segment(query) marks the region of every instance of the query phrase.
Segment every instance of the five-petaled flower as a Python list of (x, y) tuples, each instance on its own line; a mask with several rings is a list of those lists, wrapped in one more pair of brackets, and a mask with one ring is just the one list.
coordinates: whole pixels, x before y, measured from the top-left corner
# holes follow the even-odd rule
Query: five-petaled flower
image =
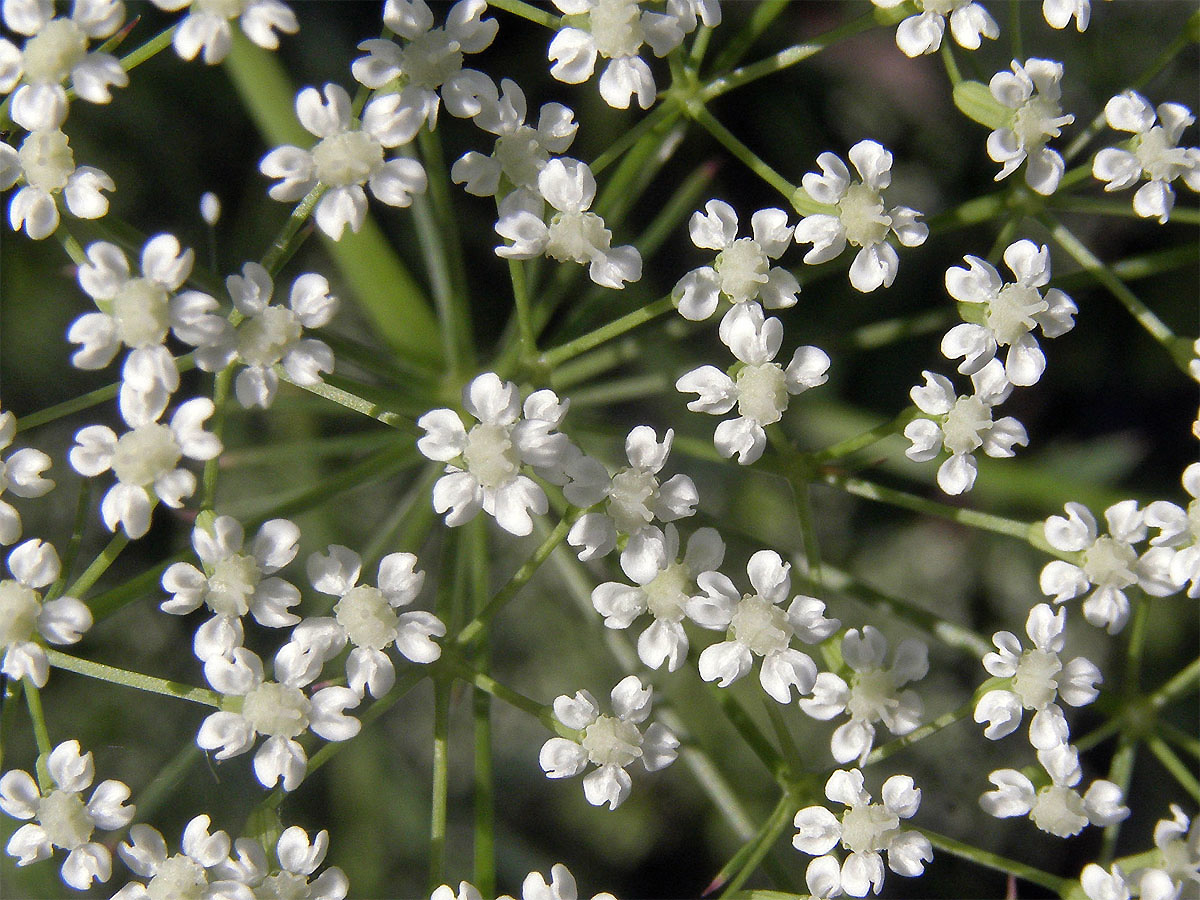
[[(964, 49), (975, 50), (981, 46), (981, 38), (996, 39), (999, 34), (998, 25), (983, 6), (973, 0), (914, 0), (918, 13), (908, 17), (899, 23), (896, 34), (896, 44), (909, 58), (932, 53), (940, 48), (948, 19), (954, 40)], [(891, 9), (900, 5), (904, 0), (871, 0), (878, 8)]]
[(998, 181), (1010, 176), (1024, 161), (1028, 160), (1025, 175), (1026, 184), (1037, 193), (1046, 196), (1054, 194), (1066, 169), (1063, 156), (1046, 146), (1047, 140), (1060, 136), (1062, 127), (1074, 122), (1074, 115), (1062, 113), (1060, 103), (1063, 68), (1062, 63), (1041, 59), (1029, 59), (1023, 64), (1014, 59), (1011, 63), (1012, 72), (998, 72), (991, 80), (989, 86), (993, 98), (1009, 110), (1007, 123), (989, 134), (987, 141), (987, 153), (992, 160), (1002, 164), (1002, 169), (994, 178)]
[[(0, 461), (0, 498), (7, 492), (22, 498), (34, 498), (43, 496), (54, 487), (55, 482), (42, 476), (42, 472), (49, 468), (52, 462), (48, 454), (33, 448), (20, 448)], [(10, 545), (20, 538), (22, 531), (22, 523), (18, 511), (5, 500), (0, 499), (0, 545)], [(6, 450), (12, 443), (16, 433), (17, 419), (11, 411), (0, 412), (0, 451)]]
[(9, 207), (9, 222), (14, 231), (23, 229), (31, 239), (40, 240), (54, 233), (60, 222), (60, 213), (55, 197), (61, 195), (69, 212), (79, 219), (95, 219), (103, 217), (108, 212), (108, 200), (101, 191), (115, 191), (115, 184), (105, 172), (92, 166), (77, 167), (66, 135), (58, 130), (42, 130), (29, 133), (17, 151), (6, 143), (0, 143), (0, 190), (6, 190), (23, 180), (23, 186), (12, 196)]
[(289, 34), (297, 33), (299, 27), (295, 14), (286, 4), (275, 0), (151, 0), (160, 9), (170, 12), (188, 9), (188, 13), (176, 26), (172, 39), (173, 46), (181, 59), (192, 60), (202, 51), (203, 61), (210, 66), (223, 61), (232, 48), (232, 31), (229, 21), (237, 17), (241, 30), (253, 43), (264, 49), (275, 50), (279, 44), (278, 32)]

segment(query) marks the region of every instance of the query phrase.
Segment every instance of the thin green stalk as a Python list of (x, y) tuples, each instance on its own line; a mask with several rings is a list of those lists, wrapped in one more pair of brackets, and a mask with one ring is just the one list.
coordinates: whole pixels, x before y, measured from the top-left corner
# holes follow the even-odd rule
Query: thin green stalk
[(541, 354), (539, 364), (552, 370), (562, 363), (598, 346), (664, 314), (670, 312), (674, 307), (672, 299), (668, 296), (649, 303), (595, 330)]
[(601, 383), (577, 389), (571, 393), (571, 409), (577, 409), (599, 406), (608, 406), (646, 397), (661, 396), (668, 391), (674, 380), (665, 371), (650, 374), (630, 376), (626, 378), (614, 378)]
[[(1142, 219), (1133, 208), (1131, 202), (1108, 201), (1102, 199), (1066, 196), (1061, 198), (1052, 197), (1047, 205), (1057, 211), (1084, 213), (1091, 215), (1104, 215), (1135, 219)], [(1177, 206), (1170, 213), (1172, 222), (1193, 225), (1200, 224), (1200, 210), (1188, 207)]]
[(754, 872), (783, 832), (792, 823), (796, 808), (795, 802), (789, 793), (785, 792), (751, 844), (751, 849), (742, 860), (722, 892), (722, 897), (727, 897), (737, 891)]
[(92, 479), (85, 478), (80, 481), (79, 494), (76, 505), (76, 512), (70, 537), (62, 555), (60, 576), (46, 592), (44, 600), (48, 601), (63, 595), (65, 587), (79, 555), (90, 510)]
[(138, 66), (152, 58), (160, 52), (171, 46), (177, 25), (172, 25), (119, 60), (121, 68), (127, 72), (131, 71)]
[(712, 685), (709, 692), (714, 696), (726, 717), (748, 747), (761, 762), (773, 778), (780, 781), (785, 771), (786, 765), (781, 755), (762, 732), (730, 691)]
[(598, 175), (619, 159), (642, 139), (644, 135), (664, 125), (671, 125), (682, 113), (681, 106), (669, 103), (660, 103), (632, 127), (624, 131), (603, 151), (595, 159), (589, 166), (594, 175)]
[(1155, 726), (1156, 732), (1170, 743), (1178, 747), (1200, 761), (1200, 740), (1196, 736), (1177, 727), (1168, 722), (1159, 720)]
[(916, 830), (925, 835), (935, 848), (994, 870), (1015, 876), (1048, 889), (1060, 896), (1064, 896), (1073, 883), (1071, 880), (1054, 875), (1031, 866), (975, 847), (971, 845), (923, 828), (917, 828)]
[(164, 804), (189, 771), (203, 756), (194, 739), (189, 739), (138, 794), (134, 799), (140, 821), (154, 821), (156, 811)]
[[(1110, 765), (1107, 780), (1118, 786), (1123, 797), (1128, 797), (1138, 749), (1138, 740), (1128, 732), (1122, 732)], [(1121, 824), (1117, 822), (1104, 828), (1101, 849), (1097, 861), (1103, 867), (1108, 867), (1114, 857)]]
[(124, 530), (115, 534), (87, 568), (65, 592), (67, 596), (79, 598), (86, 593), (112, 564), (130, 541)]
[[(977, 703), (977, 696), (973, 697), (957, 708), (942, 715), (911, 732), (874, 748), (867, 757), (863, 765), (871, 766), (945, 728), (971, 716)], [(976, 695), (982, 692), (977, 690)]]
[(1147, 739), (1147, 744), (1150, 750), (1174, 778), (1182, 788), (1190, 794), (1194, 801), (1200, 804), (1200, 782), (1194, 773), (1194, 768), (1182, 761), (1160, 737), (1152, 736)]
[[(1200, 244), (1190, 241), (1178, 246), (1129, 257), (1109, 263), (1109, 267), (1115, 276), (1125, 281), (1141, 279), (1176, 270), (1195, 270), (1200, 264)], [(1078, 271), (1054, 277), (1050, 283), (1054, 286), (1066, 290), (1091, 284), (1091, 277), (1087, 272)]]
[(761, 35), (788, 7), (790, 0), (765, 0), (755, 6), (748, 22), (724, 47), (714, 63), (714, 70), (725, 71), (734, 67), (749, 50)]
[(797, 775), (796, 766), (801, 758), (801, 754), (797, 745), (780, 709), (780, 705), (772, 699), (764, 697), (763, 704), (780, 747), (783, 766), (782, 774), (790, 783)]
[(1009, 33), (1012, 59), (1024, 59), (1021, 25), (1020, 6), (1024, 0), (1009, 0), (1010, 19), (1008, 31)]
[(326, 186), (318, 184), (303, 197), (292, 210), (284, 224), (272, 241), (261, 258), (260, 263), (273, 278), (281, 271), (284, 265), (310, 236), (314, 227), (310, 222), (312, 211), (326, 190)]
[(430, 861), (429, 892), (431, 893), (446, 880), (446, 842), (449, 784), (449, 737), (450, 681), (435, 680), (434, 695), (434, 709), (430, 836)]
[(724, 126), (702, 105), (696, 105), (688, 110), (690, 117), (704, 128), (734, 156), (769, 185), (775, 189), (798, 211), (804, 214), (810, 214), (826, 209), (807, 198), (807, 194), (799, 192), (796, 186), (791, 183), (761, 159)]
[(909, 408), (893, 419), (864, 432), (807, 455), (807, 460), (818, 465), (849, 456), (895, 434), (902, 432), (904, 428), (915, 416), (917, 411), (913, 408)]
[(963, 78), (953, 51), (949, 41), (942, 41), (941, 46), (941, 58), (948, 77), (952, 86), (956, 86), (962, 82)]
[(561, 17), (520, 0), (489, 0), (489, 7), (503, 10), (545, 27), (557, 30), (561, 23)]
[(515, 259), (508, 259), (508, 266), (514, 301), (514, 313), (516, 317), (519, 343), (518, 351), (520, 360), (529, 360), (537, 354), (536, 338), (523, 262)]
[(1167, 325), (1148, 307), (1100, 260), (1069, 230), (1048, 213), (1038, 218), (1049, 229), (1054, 240), (1099, 283), (1109, 291), (1150, 335), (1165, 348), (1177, 366), (1187, 373), (1190, 362), (1194, 357), (1190, 342), (1177, 337)]
[[(226, 416), (226, 405), (228, 400), (233, 377), (233, 366), (228, 366), (217, 374), (214, 380), (213, 397), (214, 413), (210, 420), (209, 429), (218, 439), (222, 438)], [(200, 510), (210, 510), (214, 508), (219, 470), (221, 466), (221, 459), (219, 454), (205, 462), (202, 475), (202, 487), (200, 505)]]
[(563, 517), (554, 529), (534, 552), (492, 599), (454, 638), (452, 645), (457, 648), (465, 648), (481, 637), (488, 622), (501, 609), (524, 587), (555, 548), (564, 540), (575, 519), (575, 515), (568, 515)]
[(309, 392), (393, 427), (399, 427), (411, 420), (399, 413), (387, 409), (380, 405), (341, 388), (336, 387), (324, 381), (309, 385), (297, 383), (282, 367), (277, 367), (276, 371), (280, 379)]
[[(484, 897), (496, 896), (495, 821), (495, 787), (493, 771), (491, 697), (484, 691), (477, 689), (472, 692), (473, 748), (473, 784), (474, 884)], [(472, 612), (479, 612), (486, 606), (489, 590), (489, 566), (486, 522), (478, 517), (467, 525), (471, 570)], [(488, 639), (486, 634), (476, 647), (473, 660), (479, 671), (489, 674), (491, 660)]]
[[(51, 753), (53, 746), (49, 737), (39, 690), (30, 678), (24, 678), (23, 684), (27, 705), (32, 723), (36, 743), (40, 756), (47, 756)], [(49, 792), (43, 788), (43, 793)]]
[(932, 515), (965, 525), (1020, 539), (1037, 548), (1056, 555), (1060, 554), (1045, 539), (1044, 530), (1040, 522), (1028, 523), (996, 515), (946, 504), (862, 480), (833, 474), (827, 474), (821, 479), (826, 483), (853, 495)]
[(1148, 700), (1153, 709), (1160, 709), (1178, 696), (1195, 687), (1200, 680), (1200, 657), (1174, 676), (1157, 690), (1148, 696)]
[(190, 702), (217, 708), (221, 708), (221, 696), (213, 691), (126, 670), (67, 655), (52, 648), (47, 648), (46, 652), (50, 665), (95, 679), (143, 691), (186, 700)]
[(490, 676), (473, 668), (454, 652), (444, 652), (439, 665), (454, 676), (473, 685), (481, 691), (511, 706), (536, 718), (549, 730), (562, 737), (572, 740), (579, 740), (579, 732), (564, 725), (554, 716), (551, 706), (540, 703), (506, 686)]

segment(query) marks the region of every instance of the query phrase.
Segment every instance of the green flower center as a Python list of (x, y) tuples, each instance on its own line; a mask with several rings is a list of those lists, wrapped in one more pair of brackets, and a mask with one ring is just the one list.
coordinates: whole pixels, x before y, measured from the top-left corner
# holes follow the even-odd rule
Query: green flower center
[(0, 649), (28, 641), (32, 638), (42, 606), (40, 594), (33, 589), (15, 580), (0, 581)]
[(739, 371), (735, 379), (738, 396), (738, 414), (763, 426), (779, 422), (788, 404), (785, 373), (779, 365), (774, 363), (764, 363), (759, 365), (747, 365)]
[(167, 425), (152, 423), (137, 428), (119, 437), (111, 468), (122, 483), (147, 487), (162, 475), (174, 469), (183, 455), (173, 433)]
[(57, 85), (69, 76), (76, 65), (86, 56), (89, 39), (74, 21), (64, 18), (55, 18), (47, 23), (25, 43), (22, 56), (25, 81), (32, 84), (45, 83)]
[(383, 161), (384, 153), (382, 145), (363, 131), (347, 131), (324, 138), (311, 151), (316, 176), (321, 183), (333, 187), (341, 187), (357, 184), (363, 184)]
[(379, 589), (371, 586), (356, 586), (346, 593), (334, 608), (336, 620), (345, 630), (349, 639), (354, 645), (380, 651), (394, 641), (399, 618)]
[(793, 634), (793, 629), (783, 609), (756, 595), (744, 595), (732, 617), (728, 633), (729, 638), (745, 645), (754, 653), (762, 656), (781, 651), (787, 647)]
[(257, 733), (293, 739), (307, 728), (311, 711), (311, 702), (300, 689), (275, 682), (265, 682), (248, 693), (244, 699), (241, 714)]
[(29, 185), (51, 192), (58, 192), (65, 186), (76, 167), (66, 135), (60, 131), (35, 131), (25, 139), (18, 153), (19, 163)]
[(867, 185), (860, 182), (856, 182), (851, 184), (838, 204), (839, 214), (848, 242), (856, 246), (869, 246), (882, 242), (886, 236), (892, 223), (891, 217), (886, 213), (879, 193)]
[(588, 753), (590, 761), (599, 765), (627, 766), (642, 755), (641, 745), (642, 737), (634, 724), (611, 716), (601, 716), (585, 729), (582, 746)]
[(83, 801), (76, 792), (57, 790), (39, 800), (37, 819), (44, 830), (49, 841), (55, 846), (68, 850), (72, 850), (88, 841), (94, 831), (94, 823)]

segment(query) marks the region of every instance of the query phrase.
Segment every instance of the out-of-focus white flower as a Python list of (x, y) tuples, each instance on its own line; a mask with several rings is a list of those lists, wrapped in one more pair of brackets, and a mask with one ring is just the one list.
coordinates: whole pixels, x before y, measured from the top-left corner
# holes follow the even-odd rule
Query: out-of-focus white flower
[[(858, 897), (879, 892), (885, 876), (882, 852), (887, 852), (887, 867), (901, 876), (916, 877), (923, 873), (925, 864), (933, 859), (932, 847), (928, 839), (918, 831), (900, 829), (900, 821), (916, 815), (921, 799), (921, 791), (915, 787), (911, 776), (893, 775), (882, 785), (882, 804), (871, 803), (860, 769), (834, 771), (826, 784), (825, 795), (830, 801), (847, 806), (840, 819), (823, 806), (806, 807), (797, 812), (793, 823), (798, 830), (792, 842), (797, 849), (816, 858), (810, 862), (805, 875), (808, 888), (814, 897), (836, 897), (843, 893)], [(849, 852), (842, 862), (831, 851), (840, 843)]]
[[(33, 448), (21, 448), (8, 455), (6, 459), (0, 459), (0, 498), (7, 492), (22, 498), (34, 498), (43, 496), (55, 486), (54, 480), (43, 477), (42, 473), (52, 465), (50, 457), (43, 452)], [(4, 499), (0, 500), (0, 545), (8, 545), (18, 541), (22, 532), (22, 523), (18, 511)], [(15, 438), (17, 421), (13, 412), (1, 412), (0, 417), (0, 451), (7, 449)]]
[(115, 184), (105, 172), (92, 166), (76, 167), (66, 134), (57, 130), (40, 130), (27, 135), (18, 151), (4, 143), (0, 143), (0, 190), (6, 190), (23, 179), (24, 185), (12, 196), (9, 207), (9, 222), (14, 231), (23, 229), (31, 239), (40, 240), (54, 233), (61, 221), (55, 197), (61, 195), (69, 212), (77, 218), (94, 219), (103, 217), (108, 212), (108, 200), (101, 191), (115, 191)]
[[(551, 879), (549, 884), (539, 872), (531, 872), (523, 879), (521, 900), (578, 900), (578, 889), (575, 879), (564, 864), (555, 864), (551, 870)], [(468, 882), (462, 881), (457, 892), (449, 885), (441, 885), (432, 892), (430, 900), (483, 900), (477, 889)], [(604, 892), (593, 896), (590, 900), (617, 900), (611, 894)], [(508, 894), (500, 896), (497, 900), (515, 900)]]
[(1145, 97), (1131, 89), (1110, 99), (1105, 107), (1106, 121), (1114, 129), (1133, 133), (1133, 137), (1121, 146), (1101, 149), (1093, 161), (1093, 175), (1105, 183), (1105, 192), (1126, 189), (1144, 178), (1148, 181), (1137, 189), (1133, 198), (1133, 209), (1143, 218), (1156, 218), (1161, 224), (1168, 221), (1175, 202), (1175, 193), (1171, 183), (1180, 177), (1191, 191), (1200, 191), (1200, 147), (1177, 147), (1183, 131), (1196, 120), (1187, 107), (1176, 103), (1162, 103), (1155, 109)]
[[(897, 27), (896, 44), (909, 58), (932, 53), (940, 48), (948, 19), (954, 40), (964, 49), (975, 50), (981, 46), (981, 38), (996, 39), (1000, 32), (995, 21), (981, 4), (972, 0), (914, 0), (918, 13), (901, 21)], [(890, 10), (901, 4), (904, 0), (872, 0), (877, 7)]]
[(1010, 175), (1027, 159), (1025, 177), (1027, 185), (1037, 193), (1047, 196), (1055, 192), (1065, 171), (1065, 165), (1062, 155), (1046, 146), (1047, 140), (1060, 136), (1062, 127), (1074, 122), (1074, 115), (1062, 113), (1060, 102), (1063, 65), (1055, 61), (1031, 58), (1023, 64), (1016, 60), (1011, 61), (1012, 72), (1000, 72), (992, 77), (989, 86), (994, 99), (1011, 110), (1009, 122), (1004, 126), (991, 132), (987, 140), (987, 153), (992, 160), (1002, 164), (1002, 169), (994, 178), (999, 181)]
[(1004, 360), (1004, 376), (1015, 386), (1027, 386), (1037, 383), (1045, 368), (1045, 356), (1031, 331), (1039, 326), (1045, 338), (1059, 337), (1074, 327), (1073, 315), (1078, 310), (1073, 301), (1059, 289), (1049, 289), (1043, 297), (1040, 291), (1050, 280), (1049, 250), (1028, 240), (1019, 240), (1004, 251), (1005, 262), (1016, 277), (1015, 283), (1004, 284), (995, 268), (979, 257), (964, 256), (968, 268), (952, 267), (947, 270), (945, 280), (947, 291), (962, 304), (964, 315), (972, 320), (953, 327), (944, 337), (941, 344), (942, 353), (949, 359), (962, 358), (958, 372), (973, 375), (994, 358), (999, 347), (1009, 347)]
[[(344, 900), (349, 888), (348, 878), (340, 868), (332, 866), (310, 881), (311, 877), (325, 860), (329, 845), (329, 833), (323, 829), (310, 840), (307, 832), (299, 826), (291, 826), (283, 830), (275, 844), (273, 855), (279, 866), (269, 862), (260, 841), (249, 838), (238, 838), (234, 843), (237, 860), (228, 859), (217, 864), (211, 871), (214, 876), (224, 880), (222, 885), (234, 890), (243, 885), (251, 891), (246, 899), (259, 898), (297, 897), (306, 900)], [(241, 895), (231, 892), (230, 900), (242, 900)]]
[(76, 890), (86, 890), (94, 880), (104, 884), (111, 875), (111, 853), (105, 845), (92, 839), (96, 830), (114, 831), (124, 828), (132, 819), (136, 808), (124, 804), (131, 794), (129, 787), (120, 781), (107, 780), (99, 784), (85, 803), (81, 795), (92, 783), (95, 774), (91, 751), (81, 755), (79, 741), (71, 740), (55, 746), (45, 762), (55, 789), (43, 796), (33, 777), (23, 770), (10, 770), (0, 777), (0, 809), (14, 818), (28, 821), (14, 832), (6, 848), (9, 855), (16, 857), (18, 866), (49, 858), (57, 847), (68, 852), (60, 870), (63, 881)]
[(814, 245), (804, 256), (805, 263), (815, 264), (834, 259), (842, 253), (847, 244), (860, 248), (849, 270), (850, 283), (859, 291), (866, 292), (891, 285), (898, 271), (898, 254), (887, 238), (890, 232), (905, 247), (923, 244), (928, 235), (928, 226), (917, 220), (922, 214), (912, 208), (898, 206), (886, 209), (881, 194), (891, 183), (892, 154), (875, 141), (863, 140), (850, 148), (848, 155), (859, 174), (859, 180), (852, 180), (848, 169), (840, 157), (828, 151), (816, 157), (822, 173), (807, 172), (802, 179), (803, 190), (816, 202), (836, 207), (836, 212), (808, 215), (795, 228), (795, 241)]
[(797, 348), (786, 368), (773, 361), (782, 344), (783, 328), (779, 318), (765, 318), (761, 307), (754, 302), (736, 304), (721, 322), (721, 338), (742, 364), (733, 377), (711, 365), (702, 366), (683, 375), (676, 382), (676, 390), (685, 393), (696, 393), (698, 397), (687, 404), (689, 410), (721, 416), (737, 407), (738, 417), (719, 423), (714, 434), (715, 446), (722, 456), (729, 457), (737, 453), (739, 464), (748, 465), (759, 459), (766, 445), (765, 426), (778, 422), (789, 405), (789, 397), (826, 382), (830, 358), (818, 347), (804, 346)]
[(1081, 33), (1085, 31), (1089, 25), (1091, 10), (1091, 0), (1043, 0), (1042, 9), (1044, 19), (1051, 27), (1060, 30), (1066, 28), (1074, 18), (1076, 30)]
[(640, 758), (647, 771), (656, 771), (675, 761), (679, 741), (666, 727), (656, 722), (649, 725), (644, 733), (637, 727), (651, 715), (652, 688), (644, 687), (636, 675), (630, 675), (617, 684), (610, 694), (614, 715), (603, 715), (594, 697), (586, 690), (578, 691), (573, 698), (564, 694), (556, 698), (553, 705), (555, 717), (564, 725), (582, 732), (578, 743), (561, 737), (550, 738), (539, 752), (539, 763), (549, 778), (570, 777), (581, 773), (591, 763), (598, 767), (583, 778), (585, 798), (595, 807), (607, 803), (613, 810), (628, 797), (632, 782), (625, 768)]
[(188, 13), (177, 25), (172, 40), (176, 52), (182, 59), (191, 60), (201, 53), (205, 64), (214, 65), (224, 60), (232, 46), (231, 20), (237, 18), (242, 31), (255, 45), (273, 51), (279, 46), (278, 32), (292, 34), (298, 31), (299, 25), (291, 8), (279, 0), (170, 0), (151, 0), (160, 9), (170, 12), (188, 9)]
[(253, 900), (254, 894), (248, 885), (218, 879), (210, 870), (228, 860), (231, 844), (228, 834), (221, 830), (210, 833), (210, 816), (200, 815), (190, 820), (185, 827), (181, 839), (181, 853), (169, 855), (167, 845), (161, 833), (153, 827), (139, 823), (129, 829), (129, 840), (118, 847), (117, 852), (135, 874), (147, 882), (130, 881), (114, 895), (111, 900), (156, 900), (163, 897), (192, 898), (206, 900)]

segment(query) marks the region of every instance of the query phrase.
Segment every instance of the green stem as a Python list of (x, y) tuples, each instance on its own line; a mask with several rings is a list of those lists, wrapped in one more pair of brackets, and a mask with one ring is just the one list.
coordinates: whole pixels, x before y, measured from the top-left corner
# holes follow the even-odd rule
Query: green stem
[(393, 427), (398, 427), (409, 422), (408, 418), (346, 390), (334, 386), (324, 381), (311, 385), (299, 384), (289, 376), (282, 366), (275, 368), (279, 378), (304, 390)]
[(558, 365), (621, 335), (672, 310), (674, 305), (671, 297), (663, 297), (631, 312), (595, 330), (541, 354), (539, 364), (554, 370)]
[(1200, 761), (1200, 739), (1193, 735), (1165, 721), (1158, 721), (1155, 726), (1158, 733), (1170, 743), (1175, 745)]
[[(972, 695), (972, 698), (956, 709), (946, 713), (907, 734), (874, 748), (867, 757), (863, 766), (871, 766), (945, 728), (971, 716), (977, 702), (977, 697)], [(976, 694), (981, 693), (977, 689)]]
[(1200, 657), (1174, 676), (1147, 698), (1154, 709), (1160, 709), (1181, 694), (1195, 686), (1200, 680)]
[(858, 435), (843, 440), (806, 456), (812, 464), (821, 464), (849, 456), (886, 438), (903, 431), (904, 427), (914, 418), (917, 412), (914, 408), (909, 408), (895, 418)]
[(67, 596), (74, 597), (78, 599), (89, 590), (117, 558), (129, 542), (129, 537), (121, 530), (115, 535), (81, 575), (65, 592)]
[[(790, 793), (785, 792), (777, 803), (775, 808), (749, 846), (751, 848), (741, 861), (722, 893), (721, 897), (726, 897), (737, 891), (754, 872), (783, 832), (792, 822), (796, 809), (796, 804)], [(717, 875), (718, 880), (727, 874), (723, 871)]]
[[(1138, 740), (1127, 732), (1123, 732), (1119, 738), (1117, 747), (1111, 762), (1107, 780), (1118, 786), (1123, 797), (1129, 797), (1129, 788), (1133, 773), (1138, 749)], [(1101, 849), (1097, 861), (1103, 867), (1109, 866), (1114, 856), (1121, 823), (1117, 822), (1104, 828)]]
[[(1141, 219), (1130, 202), (1107, 201), (1101, 199), (1066, 196), (1062, 198), (1052, 198), (1049, 204), (1051, 208), (1057, 211), (1084, 213), (1091, 215), (1105, 215)], [(1191, 225), (1200, 224), (1200, 210), (1179, 206), (1171, 211), (1171, 221)]]
[(154, 37), (119, 60), (121, 68), (127, 72), (147, 61), (171, 45), (177, 25), (172, 25)]
[(47, 657), (52, 666), (99, 680), (143, 691), (181, 699), (220, 709), (222, 697), (216, 692), (121, 669), (68, 655), (52, 648), (46, 648)]
[[(226, 417), (226, 406), (233, 377), (233, 366), (228, 366), (215, 376), (213, 393), (214, 413), (210, 420), (209, 429), (219, 440), (223, 434)], [(202, 490), (200, 504), (200, 510), (210, 510), (214, 508), (218, 477), (222, 459), (219, 454), (205, 462), (202, 475)]]
[(1049, 229), (1054, 240), (1099, 283), (1107, 289), (1148, 333), (1167, 350), (1174, 362), (1186, 373), (1193, 355), (1190, 342), (1177, 337), (1168, 326), (1164, 323), (1073, 234), (1052, 216), (1047, 213), (1038, 218)]
[(703, 127), (731, 153), (757, 175), (776, 190), (801, 213), (809, 214), (826, 209), (812, 201), (755, 154), (731, 132), (711, 115), (704, 106), (697, 104), (688, 109), (689, 116)]
[(517, 321), (519, 340), (518, 354), (522, 362), (531, 359), (537, 354), (536, 336), (531, 311), (525, 268), (521, 260), (509, 259), (508, 265), (514, 300), (514, 310)]
[(453, 652), (444, 652), (440, 664), (457, 678), (471, 684), (481, 691), (509, 705), (538, 719), (547, 729), (564, 738), (577, 741), (580, 737), (579, 732), (564, 725), (555, 717), (551, 706), (540, 703), (510, 688), (488, 675), (477, 670)]
[(1059, 896), (1063, 896), (1073, 883), (1070, 879), (1062, 878), (1043, 871), (1032, 866), (985, 851), (971, 845), (923, 828), (915, 829), (925, 835), (935, 848), (986, 867), (1018, 877), (1051, 890)]
[[(521, 0), (489, 0), (489, 7), (503, 10), (535, 23), (551, 29), (557, 30), (561, 24), (561, 17), (534, 6)], [(486, 895), (489, 892), (482, 892)]]
[(273, 279), (311, 233), (313, 226), (305, 227), (317, 203), (326, 190), (326, 186), (318, 184), (308, 192), (293, 209), (285, 223), (261, 258), (260, 263), (269, 273)]
[(949, 42), (943, 40), (941, 44), (941, 56), (947, 75), (950, 80), (952, 86), (956, 86), (962, 82), (963, 78), (952, 49)]
[(786, 765), (782, 757), (729, 690), (712, 685), (709, 691), (716, 699), (726, 717), (750, 750), (754, 753), (774, 779), (782, 780)]
[(78, 558), (81, 549), (83, 536), (90, 509), (91, 490), (93, 479), (85, 478), (81, 480), (74, 522), (70, 537), (63, 553), (59, 579), (47, 590), (43, 602), (51, 600), (63, 595), (65, 586)]
[(1200, 804), (1200, 780), (1197, 779), (1193, 769), (1181, 760), (1159, 736), (1152, 736), (1147, 739), (1147, 745), (1151, 751), (1185, 791), (1187, 791), (1196, 802)]
[(435, 680), (434, 709), (430, 836), (430, 864), (429, 887), (430, 893), (446, 881), (446, 841), (449, 783), (449, 716), (451, 684), (447, 681)]
[[(53, 748), (49, 737), (39, 690), (27, 676), (23, 681), (23, 687), (33, 727), (36, 743), (40, 756), (48, 756)], [(43, 789), (43, 793), (48, 792)]]

